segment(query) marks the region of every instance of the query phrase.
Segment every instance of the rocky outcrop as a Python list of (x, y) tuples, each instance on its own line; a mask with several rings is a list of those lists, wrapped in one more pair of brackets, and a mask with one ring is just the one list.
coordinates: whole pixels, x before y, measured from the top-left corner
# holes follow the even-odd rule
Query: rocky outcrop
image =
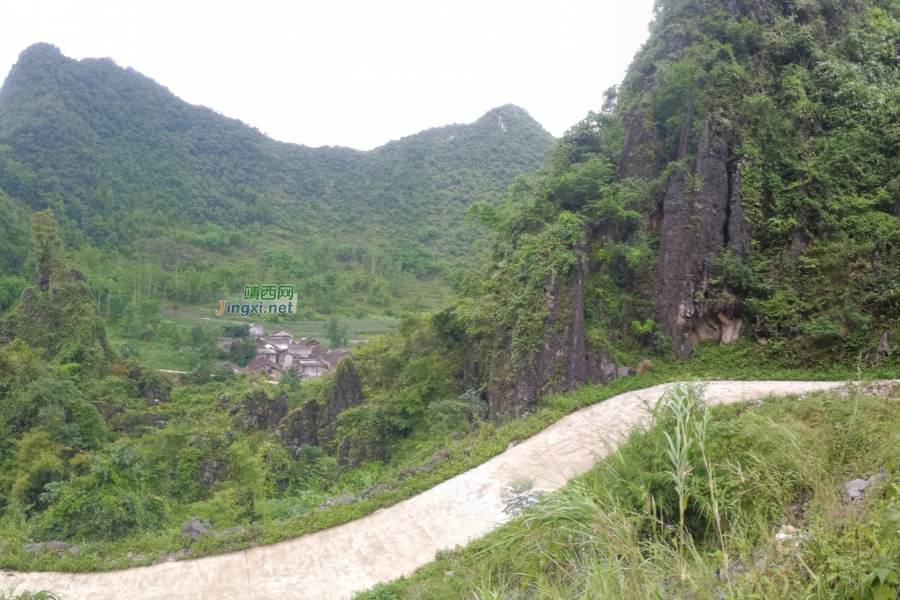
[(208, 533), (207, 529), (200, 521), (193, 519), (186, 522), (179, 537), (179, 539), (189, 538), (192, 542), (199, 540), (202, 535)]
[(259, 429), (268, 430), (275, 430), (287, 413), (287, 396), (283, 393), (274, 398), (270, 399), (263, 390), (252, 394), (232, 409), (231, 414), (235, 418), (237, 425), (245, 430)]
[[(690, 187), (685, 166), (671, 174), (663, 202), (663, 213), (655, 287), (660, 306), (660, 325), (681, 357), (689, 360), (694, 344), (707, 339), (713, 339), (723, 344), (738, 338), (742, 321), (739, 307), (708, 300), (711, 290), (711, 279), (714, 275), (714, 260), (727, 245), (733, 247), (739, 256), (745, 256), (749, 246), (749, 235), (740, 202), (739, 171), (728, 166), (729, 151), (726, 137), (710, 119), (704, 126), (698, 145), (693, 181)], [(677, 158), (681, 162), (687, 157), (693, 111), (688, 111), (683, 123)]]
[(279, 425), (275, 435), (287, 444), (294, 459), (299, 460), (302, 454), (302, 445), (318, 446), (318, 417), (320, 410), (319, 404), (315, 400), (307, 402), (284, 418)]
[(224, 480), (227, 473), (227, 463), (224, 461), (219, 461), (212, 459), (206, 459), (200, 463), (197, 476), (197, 481), (207, 489), (211, 489), (216, 480)]
[(343, 438), (338, 446), (336, 457), (339, 465), (344, 469), (357, 468), (365, 462), (369, 462), (382, 461), (385, 457), (384, 446), (368, 435), (357, 435), (361, 432), (354, 431)]
[(491, 412), (498, 412), (511, 401), (516, 414), (525, 414), (534, 408), (540, 397), (546, 394), (572, 390), (586, 383), (608, 383), (615, 368), (603, 352), (592, 347), (586, 337), (584, 317), (584, 277), (587, 270), (587, 262), (585, 248), (577, 248), (578, 261), (567, 276), (559, 277), (552, 275), (545, 285), (543, 299), (547, 312), (542, 329), (546, 335), (529, 357), (516, 357), (511, 347), (502, 359), (507, 376), (488, 390)]
[(631, 116), (627, 123), (625, 137), (615, 176), (617, 182), (632, 177), (636, 177), (648, 180), (655, 178), (657, 174), (654, 160), (652, 155), (658, 139), (655, 130), (649, 129), (641, 112)]
[[(327, 447), (335, 450), (333, 443), (336, 436), (339, 415), (348, 409), (362, 404), (365, 397), (362, 388), (362, 384), (355, 366), (350, 359), (345, 358), (339, 362), (324, 407), (315, 401), (309, 401), (282, 419), (277, 427), (276, 436), (287, 444), (295, 460), (299, 460), (302, 455), (302, 446), (306, 445)], [(338, 461), (343, 466), (357, 466), (365, 461), (378, 460), (383, 457), (383, 448), (362, 438), (351, 434), (344, 438), (336, 448)]]
[(337, 366), (331, 389), (326, 398), (326, 404), (320, 418), (323, 439), (329, 441), (334, 439), (337, 428), (337, 419), (340, 414), (350, 408), (362, 404), (365, 397), (357, 370), (352, 360), (344, 359)]

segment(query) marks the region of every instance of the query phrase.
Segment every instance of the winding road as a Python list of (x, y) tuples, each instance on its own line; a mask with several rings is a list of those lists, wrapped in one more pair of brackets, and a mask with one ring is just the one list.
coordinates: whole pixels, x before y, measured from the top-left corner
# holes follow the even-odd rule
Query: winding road
[[(272, 545), (252, 548), (241, 552), (112, 572), (75, 574), (54, 572), (19, 573), (0, 571), (0, 586), (7, 587), (16, 580), (20, 590), (52, 590), (67, 600), (168, 600), (172, 598), (230, 600), (305, 599), (310, 600), (343, 599), (377, 584), (409, 574), (434, 558), (436, 550), (462, 545), (486, 533), (506, 520), (500, 495), (508, 482), (521, 478), (534, 479), (536, 488), (549, 491), (561, 487), (569, 478), (584, 473), (621, 441), (626, 433), (647, 416), (647, 407), (656, 403), (666, 387), (661, 385), (619, 395), (574, 413), (483, 464), (404, 501), (343, 525)], [(707, 397), (710, 403), (722, 403), (835, 388), (844, 384), (836, 382), (721, 381), (707, 384)]]

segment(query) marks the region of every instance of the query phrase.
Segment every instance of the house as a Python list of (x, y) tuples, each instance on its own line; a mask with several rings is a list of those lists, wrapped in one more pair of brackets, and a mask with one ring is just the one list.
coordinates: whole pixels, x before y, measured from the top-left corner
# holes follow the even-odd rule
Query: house
[(273, 341), (285, 341), (289, 344), (293, 339), (293, 335), (285, 330), (281, 328), (279, 328), (269, 334), (269, 339)]
[[(282, 329), (277, 329), (265, 337), (260, 336), (256, 337), (257, 357), (244, 371), (248, 373), (262, 370), (273, 376), (279, 377), (281, 373), (293, 368), (301, 380), (321, 376), (335, 369), (341, 358), (350, 355), (349, 349), (344, 348), (332, 350), (314, 338), (303, 338), (295, 342), (292, 334)], [(278, 370), (278, 374), (274, 375), (274, 368)]]
[(232, 345), (237, 338), (231, 337), (219, 337), (218, 339), (217, 348), (222, 351), (226, 353), (230, 351)]
[(313, 338), (302, 338), (300, 342), (296, 343), (291, 343), (287, 351), (297, 358), (307, 358), (317, 356), (323, 352), (327, 352), (328, 348)]
[(313, 377), (318, 377), (325, 374), (329, 370), (327, 364), (319, 358), (301, 358), (293, 362), (293, 368), (297, 369), (298, 377), (302, 380)]
[(276, 378), (280, 378), (282, 374), (282, 367), (272, 360), (265, 356), (259, 356), (249, 364), (245, 370), (246, 373), (250, 374), (257, 373)]
[(256, 341), (257, 351), (257, 357), (269, 357), (273, 362), (277, 362), (277, 358), (279, 354), (279, 349), (277, 348), (266, 339), (259, 339)]
[(351, 356), (350, 350), (346, 348), (337, 348), (320, 355), (319, 358), (327, 364), (329, 372), (335, 370), (339, 361), (346, 356)]
[(260, 324), (250, 324), (249, 329), (250, 336), (257, 338), (264, 336), (263, 326)]

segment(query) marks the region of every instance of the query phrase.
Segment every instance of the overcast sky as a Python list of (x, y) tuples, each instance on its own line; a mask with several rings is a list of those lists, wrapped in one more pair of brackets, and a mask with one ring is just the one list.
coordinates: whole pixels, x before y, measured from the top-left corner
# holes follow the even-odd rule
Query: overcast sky
[(315, 146), (338, 144), (366, 150), (432, 126), (473, 121), (491, 108), (510, 103), (523, 107), (556, 137), (602, 103), (602, 91), (619, 82), (640, 45), (646, 40), (654, 0), (443, 0), (315, 0), (235, 2), (228, 1), (158, 0), (147, 2), (56, 0), (0, 0), (0, 73), (4, 77), (23, 49), (36, 41), (53, 43), (70, 57), (110, 57), (151, 77), (190, 103), (201, 104), (255, 126), (275, 139)]

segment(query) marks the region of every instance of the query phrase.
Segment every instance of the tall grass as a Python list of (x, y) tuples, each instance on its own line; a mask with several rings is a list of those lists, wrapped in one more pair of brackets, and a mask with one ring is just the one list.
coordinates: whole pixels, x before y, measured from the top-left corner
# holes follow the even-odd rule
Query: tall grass
[(895, 402), (859, 395), (817, 394), (801, 399), (772, 399), (759, 406), (748, 404), (710, 408), (704, 401), (702, 386), (672, 386), (656, 408), (646, 426), (590, 472), (525, 511), (521, 517), (463, 549), (442, 553), (440, 560), (421, 569), (414, 577), (368, 591), (364, 598), (492, 598), (515, 599), (548, 598), (681, 598), (718, 600), (724, 598), (780, 598), (862, 599), (897, 598), (900, 578), (900, 478), (891, 477), (870, 492), (864, 505), (849, 504), (841, 490), (844, 481), (886, 469), (900, 450), (896, 436), (900, 423)]

